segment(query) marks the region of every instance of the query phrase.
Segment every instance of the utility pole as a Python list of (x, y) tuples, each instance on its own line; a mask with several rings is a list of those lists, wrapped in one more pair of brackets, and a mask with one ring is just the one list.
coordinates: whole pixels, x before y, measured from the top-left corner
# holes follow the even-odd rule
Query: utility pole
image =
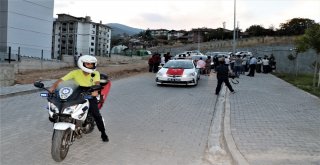
[(233, 54), (237, 53), (236, 52), (236, 0), (234, 0), (234, 25), (233, 40)]

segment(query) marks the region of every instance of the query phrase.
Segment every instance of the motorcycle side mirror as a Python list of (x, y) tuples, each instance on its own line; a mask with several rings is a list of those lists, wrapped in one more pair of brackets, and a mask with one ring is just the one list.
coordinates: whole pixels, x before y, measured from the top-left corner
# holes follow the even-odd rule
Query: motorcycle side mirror
[(44, 84), (40, 81), (36, 81), (35, 83), (34, 81), (34, 86), (38, 88), (44, 88)]

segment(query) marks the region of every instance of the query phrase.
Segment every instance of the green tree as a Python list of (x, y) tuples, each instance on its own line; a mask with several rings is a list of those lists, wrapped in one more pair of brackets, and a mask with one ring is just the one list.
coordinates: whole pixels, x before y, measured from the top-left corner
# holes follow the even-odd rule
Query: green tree
[(264, 36), (268, 34), (267, 31), (269, 31), (262, 26), (260, 25), (253, 25), (246, 29), (246, 32), (249, 33), (250, 36)]
[(310, 19), (304, 18), (294, 18), (290, 20), (289, 20), (285, 23), (281, 23), (280, 25), (280, 29), (278, 31), (279, 35), (299, 35), (304, 34), (305, 30), (309, 27), (310, 27), (315, 24), (315, 21)]
[(298, 38), (295, 42), (296, 49), (297, 53), (304, 52), (308, 50), (309, 49), (313, 49), (316, 51), (317, 55), (315, 62), (314, 72), (313, 81), (313, 86), (315, 89), (316, 85), (317, 73), (319, 76), (318, 81), (318, 85), (317, 85), (319, 88), (320, 80), (320, 75), (319, 64), (320, 58), (319, 60), (320, 52), (320, 24), (314, 24), (309, 28), (307, 29), (303, 35)]

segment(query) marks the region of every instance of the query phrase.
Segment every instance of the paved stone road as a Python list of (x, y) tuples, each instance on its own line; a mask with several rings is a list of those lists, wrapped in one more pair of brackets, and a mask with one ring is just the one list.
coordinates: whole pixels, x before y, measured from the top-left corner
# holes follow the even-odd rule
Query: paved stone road
[[(212, 77), (203, 77), (197, 87), (189, 87), (155, 86), (154, 75), (150, 73), (114, 81), (106, 104), (103, 108), (101, 112), (106, 121), (107, 129), (110, 139), (110, 143), (105, 143), (101, 142), (99, 133), (97, 129), (92, 133), (75, 142), (71, 147), (68, 156), (61, 164), (101, 164), (124, 165), (161, 165), (165, 164), (176, 165), (195, 165), (208, 164), (205, 158), (205, 154), (210, 126), (214, 110), (214, 106), (216, 97), (214, 93), (215, 82)], [(47, 119), (47, 112), (43, 109), (46, 105), (46, 100), (39, 97), (39, 93), (28, 94), (1, 99), (1, 164), (5, 165), (26, 164), (57, 164), (51, 159), (50, 150), (51, 142), (52, 126)]]
[(320, 164), (320, 99), (301, 90), (271, 75), (258, 74), (254, 77), (241, 76), (239, 85), (233, 85), (237, 93), (235, 94), (230, 94), (231, 130), (234, 140), (239, 150), (251, 165), (284, 165), (289, 164), (291, 165)]
[[(162, 87), (157, 87), (154, 82), (154, 74), (143, 74), (130, 78), (114, 81), (107, 103), (102, 110), (102, 114), (106, 120), (108, 131), (111, 141), (106, 144), (101, 141), (97, 130), (74, 143), (66, 159), (62, 164), (109, 164), (132, 165), (143, 164), (160, 165), (165, 164), (176, 165), (200, 165), (208, 164), (206, 152), (210, 149), (216, 150), (216, 145), (206, 146), (213, 142), (211, 138), (221, 139), (215, 136), (220, 130), (211, 130), (220, 127), (214, 123), (220, 123), (220, 119), (215, 117), (222, 115), (224, 111), (214, 111), (216, 97), (213, 92), (215, 87), (215, 77), (203, 77), (198, 86), (189, 88), (168, 86)], [(224, 119), (224, 135), (233, 142), (235, 147), (228, 149), (235, 153), (234, 160), (241, 157), (251, 165), (298, 165), (305, 164), (320, 165), (320, 99), (310, 95), (271, 75), (257, 74), (256, 77), (241, 76), (239, 85), (232, 85), (238, 93), (224, 95), (223, 91), (219, 98), (223, 104), (226, 97), (226, 115)], [(1, 155), (1, 164), (57, 164), (51, 158), (50, 151), (52, 126), (47, 120), (47, 113), (43, 110), (46, 104), (45, 99), (39, 99), (38, 93), (23, 95), (0, 99)], [(221, 160), (212, 164), (228, 164), (228, 161)], [(213, 121), (210, 134), (209, 132), (211, 121)], [(227, 146), (232, 146), (229, 140)]]

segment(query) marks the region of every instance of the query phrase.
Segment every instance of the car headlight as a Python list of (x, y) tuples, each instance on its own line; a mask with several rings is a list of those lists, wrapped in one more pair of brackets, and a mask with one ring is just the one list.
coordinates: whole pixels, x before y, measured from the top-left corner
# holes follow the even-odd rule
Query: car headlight
[(158, 72), (157, 75), (157, 77), (167, 77), (167, 74), (166, 73)]
[(196, 75), (195, 72), (191, 72), (193, 73), (183, 74), (182, 78), (183, 77), (194, 77)]

